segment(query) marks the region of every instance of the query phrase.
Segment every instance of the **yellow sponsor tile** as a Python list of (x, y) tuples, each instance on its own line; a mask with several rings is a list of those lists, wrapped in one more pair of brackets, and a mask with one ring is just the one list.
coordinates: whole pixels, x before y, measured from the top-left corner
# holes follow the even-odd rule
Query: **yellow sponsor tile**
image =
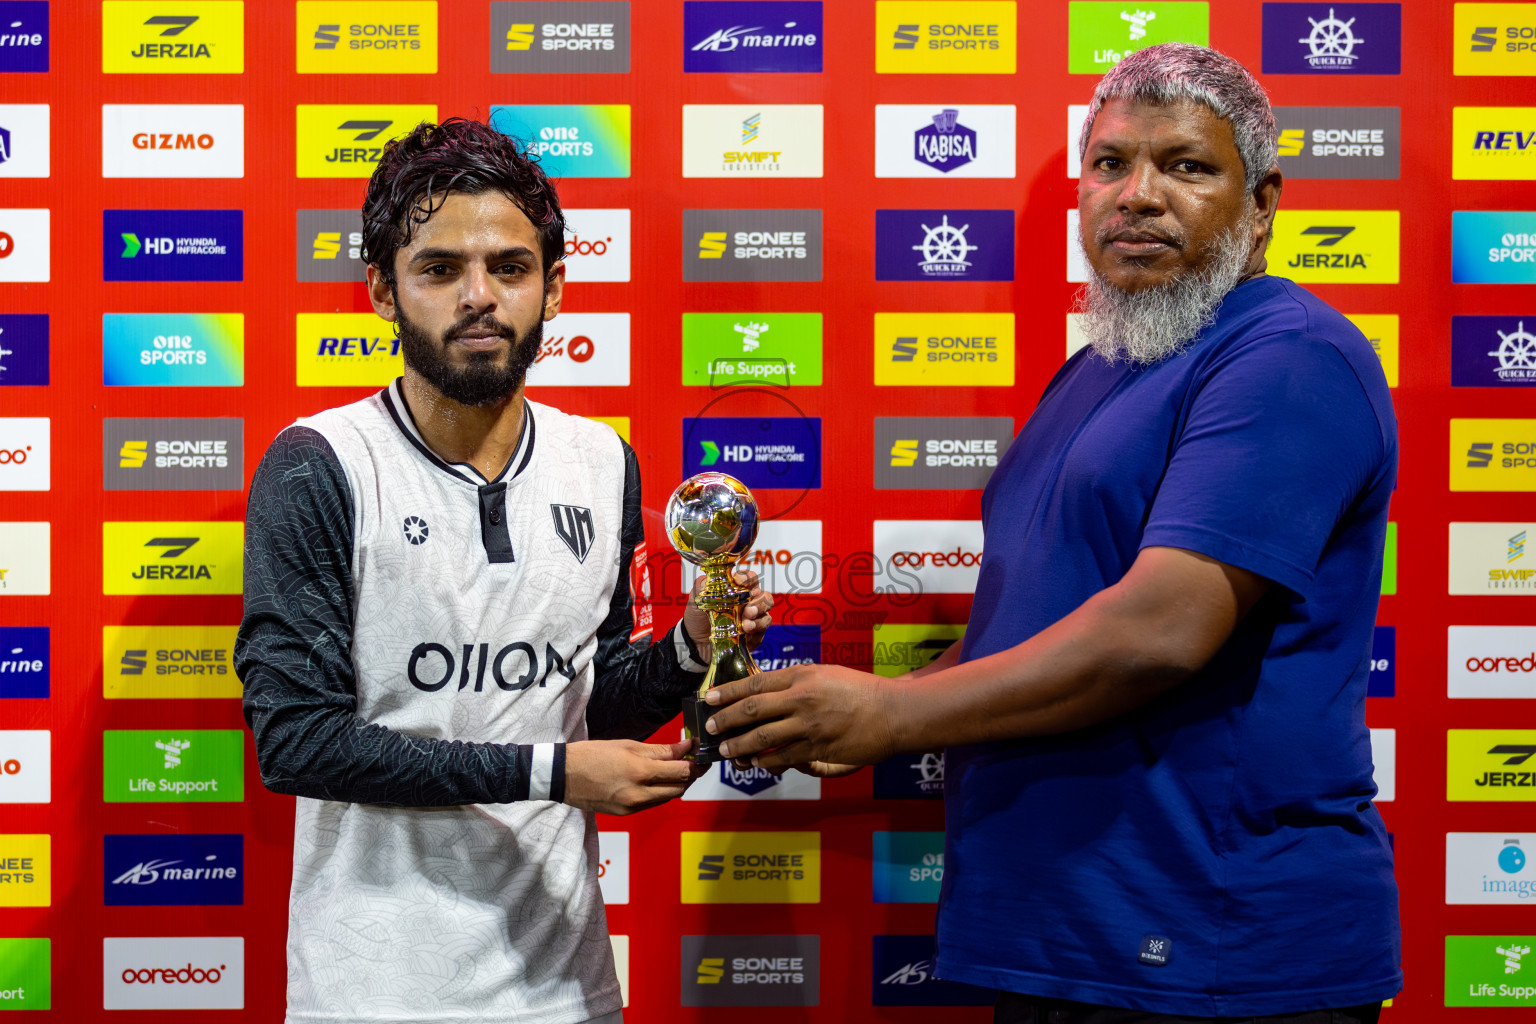
[(876, 73), (941, 74), (1012, 74), (1016, 72), (1018, 48), (1017, 5), (1013, 0), (953, 0), (939, 4), (923, 0), (876, 0)]
[(438, 32), (436, 0), (298, 0), (296, 7), (296, 70), (301, 74), (431, 74), (437, 71)]
[(1447, 733), (1447, 786), (1446, 797), (1448, 801), (1536, 801), (1536, 740), (1536, 730), (1476, 729), (1450, 729)]
[(298, 386), (386, 386), (403, 373), (403, 361), (392, 325), (372, 313), (341, 313), (319, 314), (301, 313), (296, 315), (296, 376)]
[(0, 907), (51, 907), (51, 836), (44, 834), (0, 834)]
[(626, 442), (630, 442), (631, 421), (629, 416), (593, 416), (589, 419), (608, 425)]
[(420, 122), (437, 123), (436, 105), (338, 104), (309, 105), (301, 104), (296, 107), (296, 175), (301, 178), (369, 178), (387, 141), (408, 133)]
[(244, 5), (242, 0), (191, 0), (170, 5), (160, 0), (103, 0), (102, 7), (102, 71), (108, 73), (167, 74), (236, 74), (244, 72)]
[(1536, 76), (1536, 3), (1455, 3), (1454, 8), (1454, 74), (1458, 76)]
[(681, 837), (681, 903), (820, 903), (820, 832), (810, 831), (786, 832), (682, 832)]
[(1452, 178), (1458, 180), (1536, 180), (1536, 107), (1454, 107), (1453, 112), (1452, 143)]
[(1452, 418), (1450, 422), (1450, 491), (1519, 492), (1536, 491), (1536, 419), (1510, 419)]
[(242, 594), (243, 522), (234, 521), (175, 522), (103, 522), (103, 593), (110, 595), (183, 595)]
[(1393, 314), (1346, 314), (1347, 318), (1366, 336), (1380, 359), (1389, 387), (1396, 388), (1399, 383), (1400, 353), (1399, 349), (1400, 327), (1399, 315)]
[(1399, 279), (1400, 245), (1400, 211), (1326, 210), (1282, 210), (1277, 213), (1274, 223), (1274, 238), (1267, 255), (1269, 272), (1300, 282), (1323, 283), (1397, 283)]
[(1015, 334), (1013, 313), (878, 313), (874, 315), (875, 363), (875, 385), (910, 386), (1012, 386), (1015, 382)]
[(243, 689), (233, 667), (233, 652), (238, 626), (107, 626), (103, 628), (103, 696), (108, 699), (172, 699), (241, 698)]

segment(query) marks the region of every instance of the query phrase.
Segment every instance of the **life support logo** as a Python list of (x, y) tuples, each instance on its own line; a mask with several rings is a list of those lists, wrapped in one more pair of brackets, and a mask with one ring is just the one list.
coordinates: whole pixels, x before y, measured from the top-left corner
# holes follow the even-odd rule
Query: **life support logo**
[[(0, 942), (0, 1010), (48, 1010), (51, 1006), (51, 940), (44, 938), (2, 938)], [(5, 7), (12, 5), (0, 4), (0, 18), (5, 17)]]
[(1183, 2), (1084, 2), (1079, 0), (1068, 4), (1068, 72), (1074, 74), (1102, 74), (1130, 54), (1150, 46), (1166, 42), (1181, 42), (1204, 46), (1209, 45), (1209, 6), (1205, 3)]
[(689, 313), (682, 313), (682, 383), (718, 387), (742, 383), (764, 383), (782, 387), (811, 386), (822, 384), (822, 313)]
[(296, 71), (300, 74), (435, 74), (438, 69), (437, 53), (438, 47), (437, 4), (434, 0), (298, 0), (296, 7)]
[(239, 74), (244, 72), (244, 3), (239, 0), (186, 0), (169, 6), (162, 0), (102, 0), (102, 72), (109, 73), (162, 74)]
[(244, 741), (240, 730), (107, 730), (103, 733), (105, 802), (242, 802), (244, 793)]
[(107, 938), (103, 940), (103, 1007), (108, 1010), (131, 1010), (244, 1009), (244, 938), (198, 936), (181, 938)]

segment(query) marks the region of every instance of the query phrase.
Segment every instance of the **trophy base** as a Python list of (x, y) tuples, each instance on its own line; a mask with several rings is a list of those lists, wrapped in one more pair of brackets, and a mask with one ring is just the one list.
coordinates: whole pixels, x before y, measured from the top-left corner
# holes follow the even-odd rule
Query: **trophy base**
[(719, 753), (719, 743), (725, 738), (705, 731), (704, 724), (717, 708), (696, 696), (684, 697), (681, 702), (684, 726), (687, 736), (697, 741), (694, 752), (689, 757), (697, 764), (711, 764), (725, 759)]

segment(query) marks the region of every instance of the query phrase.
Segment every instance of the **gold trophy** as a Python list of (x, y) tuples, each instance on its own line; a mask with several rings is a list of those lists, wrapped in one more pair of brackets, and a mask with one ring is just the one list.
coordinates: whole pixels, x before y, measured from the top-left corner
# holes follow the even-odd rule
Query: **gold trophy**
[(665, 523), (670, 541), (683, 558), (702, 569), (706, 583), (696, 604), (711, 616), (711, 653), (707, 673), (695, 694), (681, 701), (687, 735), (698, 742), (692, 759), (703, 765), (721, 760), (717, 747), (723, 738), (706, 732), (703, 725), (715, 709), (702, 699), (710, 688), (760, 672), (742, 641), (741, 616), (750, 593), (736, 588), (732, 579), (733, 568), (754, 543), (758, 527), (758, 509), (752, 494), (742, 482), (724, 473), (704, 472), (687, 479), (674, 491), (665, 509)]

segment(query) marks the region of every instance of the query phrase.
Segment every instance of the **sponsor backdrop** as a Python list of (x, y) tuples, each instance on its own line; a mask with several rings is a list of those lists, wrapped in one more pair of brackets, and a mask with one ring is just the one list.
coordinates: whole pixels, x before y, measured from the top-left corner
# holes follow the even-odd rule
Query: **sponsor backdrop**
[[(1076, 346), (1075, 140), (1096, 77), (1133, 50), (1166, 40), (1210, 42), (1261, 74), (1277, 108), (1286, 189), (1269, 264), (1348, 314), (1377, 347), (1397, 401), (1403, 456), (1367, 702), (1381, 803), (1399, 858), (1407, 987), (1387, 1013), (1408, 1021), (1513, 1020), (1536, 1000), (1536, 883), (1528, 802), (1536, 790), (1536, 515), (1536, 198), (1536, 3), (987, 0), (689, 1), (0, 0), (0, 342), (0, 1011), (35, 1010), (41, 1020), (97, 1020), (105, 1010), (182, 1011), (177, 1019), (274, 1021), (281, 1016), (293, 803), (261, 788), (230, 660), (240, 604), (244, 490), (270, 438), (297, 417), (360, 398), (401, 372), (397, 341), (366, 304), (359, 260), (361, 191), (383, 145), (423, 118), (476, 115), (523, 139), (558, 179), (569, 219), (567, 312), (551, 324), (530, 384), (536, 398), (613, 424), (637, 448), (653, 513), (687, 472), (724, 468), (752, 484), (768, 518), (754, 562), (783, 600), (759, 659), (774, 668), (820, 659), (894, 675), (925, 664), (962, 635), (981, 550), (980, 491), (1053, 372)], [(933, 977), (932, 908), (942, 881), (942, 753), (932, 750), (825, 783), (720, 767), (667, 808), (599, 823), (604, 894), (633, 1022), (739, 1020), (984, 1020), (988, 994)], [(652, 572), (662, 625), (672, 622), (691, 573), (664, 563)]]

